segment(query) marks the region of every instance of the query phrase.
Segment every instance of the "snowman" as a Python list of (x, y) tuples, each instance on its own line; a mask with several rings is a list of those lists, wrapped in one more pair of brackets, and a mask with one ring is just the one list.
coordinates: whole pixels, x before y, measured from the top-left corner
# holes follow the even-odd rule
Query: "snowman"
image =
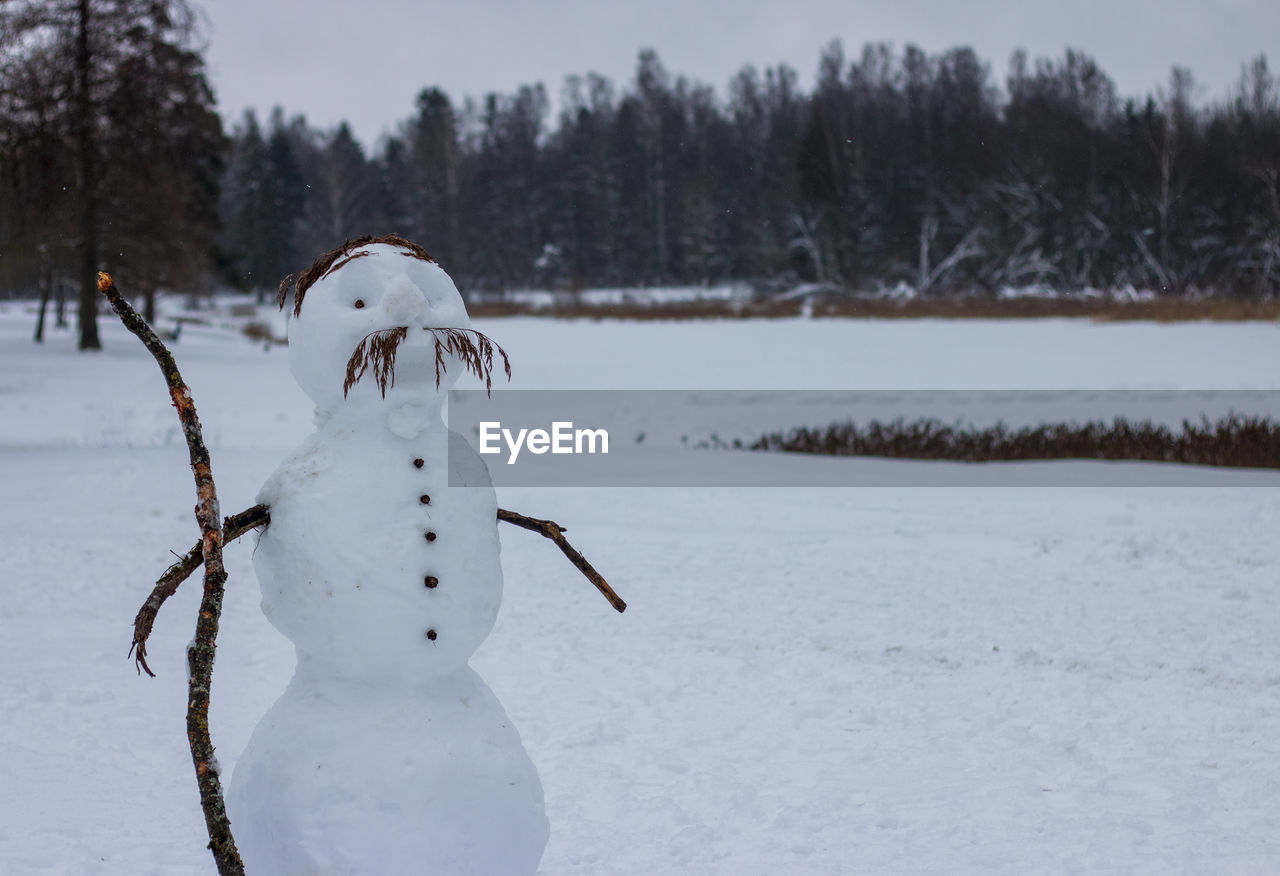
[(502, 593), (495, 497), (485, 466), (465, 440), (448, 430), (441, 416), (447, 391), (464, 370), (488, 377), (489, 340), (471, 329), (465, 306), (452, 280), (421, 248), (395, 236), (361, 239), (321, 258), (296, 284), (288, 335), (291, 372), (316, 405), (316, 430), (271, 475), (256, 499), (270, 507), (271, 520), (253, 554), (265, 616), (296, 645), (297, 671), (283, 694), (257, 726), (234, 772), (226, 802), (247, 871), (274, 874), (533, 874), (549, 834), (539, 776), (496, 696), (467, 662), (495, 623)]

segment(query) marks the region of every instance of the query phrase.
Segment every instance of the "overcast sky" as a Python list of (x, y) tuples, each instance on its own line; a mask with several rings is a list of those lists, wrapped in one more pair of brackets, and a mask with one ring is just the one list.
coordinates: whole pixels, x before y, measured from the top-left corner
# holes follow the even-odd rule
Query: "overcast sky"
[(326, 130), (347, 119), (367, 147), (412, 113), (414, 96), (426, 85), (439, 85), (455, 100), (542, 81), (554, 101), (567, 74), (597, 72), (610, 77), (620, 89), (630, 81), (639, 49), (654, 48), (668, 71), (710, 84), (723, 96), (730, 76), (748, 62), (763, 67), (785, 62), (796, 69), (806, 90), (811, 86), (821, 47), (839, 38), (852, 58), (865, 42), (913, 43), (930, 52), (967, 44), (991, 67), (992, 81), (1002, 84), (1011, 52), (1021, 46), (1033, 56), (1059, 57), (1068, 45), (1093, 55), (1124, 95), (1148, 94), (1165, 82), (1172, 65), (1189, 66), (1201, 86), (1200, 101), (1219, 99), (1236, 83), (1243, 63), (1264, 52), (1274, 73), (1280, 66), (1280, 0), (890, 0), (657, 0), (614, 2), (607, 0), (426, 0), (196, 0), (206, 13), (207, 62), (222, 114), (231, 122), (252, 106), (263, 116), (276, 104)]

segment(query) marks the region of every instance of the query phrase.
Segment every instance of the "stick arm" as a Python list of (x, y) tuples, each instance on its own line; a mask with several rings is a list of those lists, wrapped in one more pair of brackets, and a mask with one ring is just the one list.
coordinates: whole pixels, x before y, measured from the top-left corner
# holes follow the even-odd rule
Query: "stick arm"
[[(145, 671), (149, 676), (155, 677), (146, 660), (146, 643), (151, 633), (156, 616), (164, 602), (176, 592), (180, 584), (188, 578), (203, 563), (203, 541), (198, 541), (189, 551), (163, 573), (135, 617), (133, 640), (129, 654), (135, 658), (135, 665), (139, 672)], [(258, 527), (268, 525), (271, 519), (268, 506), (260, 504), (224, 519), (223, 526), (224, 541), (233, 540)]]
[[(146, 644), (159, 611), (167, 599), (176, 593), (178, 588), (203, 562), (203, 543), (198, 541), (189, 551), (163, 573), (135, 617), (133, 639), (129, 654), (134, 657), (137, 670), (155, 677), (146, 660)], [(592, 565), (562, 536), (566, 528), (553, 521), (535, 518), (499, 508), (496, 519), (542, 535), (555, 543), (569, 560), (602, 594), (618, 612), (624, 612), (626, 604)], [(259, 504), (224, 519), (223, 525), (224, 541), (234, 540), (256, 528), (269, 526), (270, 510), (267, 505)]]
[(591, 582), (618, 612), (625, 612), (626, 604), (586, 559), (568, 541), (562, 534), (567, 529), (554, 521), (529, 517), (506, 509), (498, 508), (497, 519), (541, 534), (555, 543), (574, 566)]

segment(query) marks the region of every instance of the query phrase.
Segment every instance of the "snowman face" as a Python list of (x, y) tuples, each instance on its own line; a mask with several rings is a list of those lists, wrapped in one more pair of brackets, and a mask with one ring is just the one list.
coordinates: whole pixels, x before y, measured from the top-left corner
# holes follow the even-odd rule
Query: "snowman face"
[(444, 269), (393, 245), (378, 243), (354, 250), (307, 290), (300, 315), (289, 319), (289, 360), (295, 379), (321, 410), (331, 410), (345, 402), (361, 404), (382, 397), (373, 380), (364, 380), (351, 388), (347, 397), (343, 387), (348, 361), (359, 344), (373, 333), (398, 328), (407, 328), (407, 336), (395, 352), (395, 384), (386, 394), (442, 395), (457, 379), (464, 369), (457, 360), (447, 361), (437, 387), (435, 363), (435, 336), (427, 329), (440, 328), (470, 329), (470, 321), (460, 294)]

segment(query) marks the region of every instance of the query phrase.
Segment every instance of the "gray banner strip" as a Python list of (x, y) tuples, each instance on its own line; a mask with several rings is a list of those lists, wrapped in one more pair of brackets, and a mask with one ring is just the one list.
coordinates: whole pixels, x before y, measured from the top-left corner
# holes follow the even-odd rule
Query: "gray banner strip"
[(934, 428), (983, 430), (999, 426), (1008, 432), (1047, 425), (1100, 423), (1109, 427), (1120, 417), (1130, 424), (1151, 423), (1178, 435), (1185, 420), (1198, 427), (1232, 417), (1266, 419), (1280, 424), (1280, 391), (1055, 391), (1033, 390), (969, 391), (653, 391), (495, 390), (490, 398), (483, 391), (461, 390), (449, 392), (448, 423), (478, 453), (498, 486), (1123, 486), (1280, 486), (1280, 469), (1236, 468), (1163, 462), (1065, 459), (1000, 462), (964, 462), (747, 450), (766, 434), (785, 436), (798, 426), (821, 431), (834, 424), (851, 422), (865, 430), (872, 422), (909, 432), (911, 425), (931, 422)]

